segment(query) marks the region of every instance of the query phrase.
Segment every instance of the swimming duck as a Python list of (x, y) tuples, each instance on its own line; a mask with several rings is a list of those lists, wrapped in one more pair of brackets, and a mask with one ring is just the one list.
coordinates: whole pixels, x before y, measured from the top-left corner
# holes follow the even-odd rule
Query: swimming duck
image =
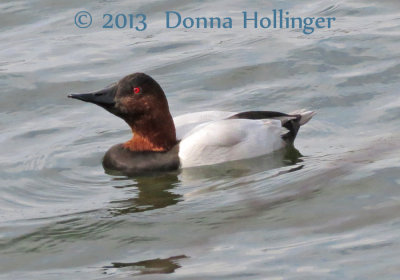
[(303, 110), (293, 112), (289, 114), (271, 111), (249, 111), (240, 113), (219, 111), (209, 111), (187, 114), (172, 118), (166, 97), (162, 88), (153, 78), (143, 73), (134, 73), (123, 78), (115, 84), (96, 92), (80, 94), (70, 94), (68, 97), (96, 104), (124, 120), (130, 127), (133, 133), (132, 139), (126, 142), (112, 146), (106, 153), (103, 159), (104, 169), (120, 171), (124, 174), (134, 174), (146, 172), (175, 170), (181, 168), (215, 164), (230, 161), (255, 157), (271, 153), (293, 143), (300, 126), (308, 122), (315, 112)]

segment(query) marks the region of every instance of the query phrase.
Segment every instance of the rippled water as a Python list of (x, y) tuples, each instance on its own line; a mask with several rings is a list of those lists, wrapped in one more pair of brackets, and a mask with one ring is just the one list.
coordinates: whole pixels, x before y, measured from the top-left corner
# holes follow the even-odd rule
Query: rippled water
[[(371, 1), (365, 0), (275, 1), (134, 1), (57, 1), (39, 0), (6, 1), (0, 2), (0, 130), (0, 278), (5, 279), (128, 279), (134, 277), (148, 279), (398, 279), (400, 275), (400, 175), (400, 98), (400, 5), (397, 0)], [(309, 108), (319, 112), (312, 121), (302, 128), (296, 140), (296, 147), (303, 156), (297, 161), (291, 161), (281, 153), (249, 160), (158, 175), (129, 178), (106, 175), (101, 165), (102, 154), (112, 145), (130, 138), (129, 128), (122, 121), (96, 106), (66, 99), (67, 93), (99, 89), (127, 74), (138, 71), (149, 73), (164, 87), (173, 115), (205, 110), (239, 111), (261, 109), (288, 112), (301, 108)], [(306, 35), (297, 30), (244, 30), (237, 26), (230, 30), (165, 29), (165, 10), (176, 10), (187, 16), (229, 16), (238, 21), (243, 10), (269, 14), (280, 7), (300, 16), (334, 16), (338, 19), (333, 27)], [(103, 13), (142, 11), (148, 15), (149, 28), (141, 33), (130, 30), (102, 29), (98, 23), (87, 29), (78, 29), (74, 24), (74, 15), (81, 10), (91, 11), (99, 19)]]

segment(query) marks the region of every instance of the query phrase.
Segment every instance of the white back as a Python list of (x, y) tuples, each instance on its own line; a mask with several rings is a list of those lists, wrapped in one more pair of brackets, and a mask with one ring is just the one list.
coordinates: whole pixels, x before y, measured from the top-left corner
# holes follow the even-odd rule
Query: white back
[(200, 112), (190, 113), (178, 116), (174, 118), (174, 122), (176, 130), (177, 139), (181, 139), (189, 132), (195, 127), (201, 124), (212, 121), (221, 120), (225, 119), (237, 113), (234, 112), (220, 111), (204, 111)]

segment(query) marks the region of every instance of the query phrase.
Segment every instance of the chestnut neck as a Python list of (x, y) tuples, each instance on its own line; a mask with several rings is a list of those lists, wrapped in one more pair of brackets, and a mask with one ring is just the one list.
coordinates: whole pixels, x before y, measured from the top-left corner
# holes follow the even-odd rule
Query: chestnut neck
[(168, 111), (168, 114), (163, 114), (162, 116), (144, 117), (138, 120), (134, 121), (127, 121), (132, 130), (133, 134), (132, 139), (128, 141), (123, 144), (125, 148), (134, 151), (166, 152), (170, 150), (177, 142), (176, 137), (176, 133), (174, 123), (172, 117)]

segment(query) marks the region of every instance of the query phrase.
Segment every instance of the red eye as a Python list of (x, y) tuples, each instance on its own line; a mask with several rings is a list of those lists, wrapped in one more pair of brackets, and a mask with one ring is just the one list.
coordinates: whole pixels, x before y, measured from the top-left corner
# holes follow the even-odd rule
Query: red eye
[(141, 93), (141, 88), (139, 87), (135, 87), (133, 90), (134, 93), (137, 94)]

